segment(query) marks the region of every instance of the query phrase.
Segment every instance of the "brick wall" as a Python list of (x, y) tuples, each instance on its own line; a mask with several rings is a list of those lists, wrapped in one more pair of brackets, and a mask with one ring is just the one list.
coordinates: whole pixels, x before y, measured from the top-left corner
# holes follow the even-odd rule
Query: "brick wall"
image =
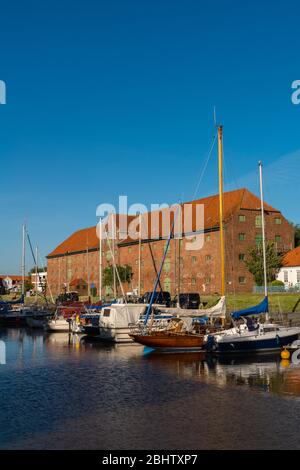
[[(161, 279), (162, 289), (170, 291), (173, 296), (178, 292), (220, 293), (220, 238), (219, 231), (214, 231), (204, 234), (204, 245), (202, 249), (197, 251), (190, 251), (186, 249), (187, 240), (171, 240)], [(226, 292), (251, 292), (253, 287), (253, 277), (248, 271), (243, 260), (239, 259), (239, 255), (247, 255), (248, 250), (256, 244), (256, 237), (261, 237), (261, 227), (257, 226), (257, 217), (260, 217), (260, 210), (241, 210), (231, 216), (225, 225), (226, 284)], [(90, 251), (88, 257), (86, 252), (75, 254), (69, 254), (56, 258), (48, 258), (48, 281), (53, 295), (57, 295), (61, 290), (63, 285), (68, 283), (75, 278), (81, 278), (88, 281), (88, 266), (90, 274), (90, 284), (94, 283), (98, 291), (99, 281), (99, 251)], [(267, 240), (277, 240), (277, 247), (280, 252), (287, 251), (293, 248), (293, 229), (280, 213), (276, 212), (265, 213)], [(127, 264), (132, 266), (133, 275), (132, 284), (124, 285), (124, 290), (128, 291), (138, 287), (138, 270), (139, 248), (138, 241), (130, 244), (119, 245), (116, 249), (116, 263), (123, 265)], [(156, 275), (151, 256), (148, 243), (142, 243), (141, 256), (141, 293), (152, 290)], [(160, 266), (165, 246), (167, 240), (158, 240), (151, 243), (154, 258), (158, 271)], [(103, 269), (112, 262), (107, 244), (103, 241)], [(180, 252), (181, 259), (179, 264), (179, 243), (181, 243)], [(276, 219), (280, 219), (281, 223), (276, 223)]]

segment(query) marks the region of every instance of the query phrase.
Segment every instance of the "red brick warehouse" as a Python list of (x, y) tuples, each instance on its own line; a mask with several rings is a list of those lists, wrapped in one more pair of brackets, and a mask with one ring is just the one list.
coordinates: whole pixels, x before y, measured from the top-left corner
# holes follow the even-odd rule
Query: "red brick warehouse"
[[(191, 240), (184, 233), (181, 239), (172, 238), (165, 262), (161, 279), (162, 287), (173, 295), (179, 292), (220, 293), (221, 288), (219, 206), (219, 196), (215, 195), (190, 202), (193, 208), (198, 204), (204, 204), (204, 245), (200, 250), (192, 251), (186, 249)], [(226, 284), (226, 292), (252, 292), (254, 281), (244, 262), (250, 248), (261, 242), (261, 224), (260, 199), (245, 188), (224, 193), (224, 213)], [(52, 293), (56, 295), (61, 291), (63, 286), (74, 289), (74, 280), (83, 280), (88, 285), (99, 286), (99, 241), (95, 226), (74, 233), (47, 256), (48, 262), (48, 280)], [(265, 216), (266, 239), (274, 241), (278, 252), (283, 254), (294, 247), (294, 235), (293, 228), (278, 210), (264, 202)], [(141, 293), (152, 290), (155, 277), (155, 271), (149, 246), (150, 244), (157, 269), (160, 265), (167, 239), (161, 237), (161, 223), (157, 239), (143, 238), (141, 244)], [(139, 253), (139, 240), (135, 238), (120, 239), (120, 222), (124, 216), (116, 215), (117, 238), (115, 245), (116, 264), (132, 266), (132, 283), (123, 287), (127, 291), (138, 287)], [(107, 242), (103, 240), (102, 249), (102, 257), (103, 269), (112, 263), (112, 256)], [(133, 222), (138, 227), (137, 216), (128, 216), (128, 223)], [(111, 289), (103, 286), (103, 295), (108, 295), (112, 293)], [(143, 214), (143, 218), (151, 215)]]

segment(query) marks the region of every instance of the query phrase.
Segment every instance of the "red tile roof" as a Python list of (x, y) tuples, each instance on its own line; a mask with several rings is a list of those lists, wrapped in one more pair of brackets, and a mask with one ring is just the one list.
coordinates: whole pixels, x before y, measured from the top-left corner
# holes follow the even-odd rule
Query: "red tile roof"
[[(223, 207), (224, 205), (223, 217), (224, 223), (235, 213), (240, 210), (256, 210), (260, 211), (261, 200), (248, 190), (246, 188), (223, 193)], [(196, 206), (202, 204), (204, 207), (204, 229), (207, 230), (217, 228), (219, 227), (219, 195), (214, 195), (209, 197), (203, 198), (185, 203), (182, 210), (182, 218), (184, 222), (185, 207), (188, 204), (192, 205), (192, 231), (196, 232), (200, 228), (197, 227)], [(142, 215), (144, 222), (142, 222), (142, 238), (148, 238), (143, 236), (143, 230), (148, 224), (148, 233), (151, 233), (153, 217), (153, 212), (151, 213), (146, 213)], [(168, 208), (162, 210), (158, 215), (158, 220), (156, 223), (160, 237), (162, 233), (162, 214), (170, 210)], [(264, 207), (266, 211), (280, 213), (279, 211), (268, 204), (264, 202)], [(121, 243), (125, 244), (131, 242), (133, 238), (129, 237)], [(174, 215), (171, 211), (170, 218), (170, 228), (172, 225)]]
[[(20, 275), (0, 275), (1, 280), (2, 279), (9, 278), (14, 281), (22, 281), (22, 276)], [(29, 280), (30, 278), (29, 276), (25, 276), (25, 280)]]
[[(68, 253), (80, 252), (89, 249), (99, 249), (99, 239), (97, 235), (96, 226), (86, 228), (75, 232), (54, 249), (47, 257), (55, 257), (60, 255), (64, 255)], [(119, 227), (120, 218), (125, 216), (117, 214), (116, 217), (116, 226)], [(128, 223), (137, 216), (128, 216)]]
[[(99, 241), (96, 231), (96, 227), (85, 228), (74, 233), (51, 252), (48, 256), (49, 258), (76, 252), (85, 251), (87, 248), (92, 249), (98, 249), (99, 245)], [(224, 221), (226, 222), (233, 214), (242, 209), (255, 210), (260, 210), (260, 199), (248, 190), (244, 188), (224, 193)], [(219, 194), (189, 202), (184, 204), (191, 204), (192, 208), (192, 230), (197, 232), (196, 221), (196, 208), (198, 204), (204, 204), (204, 229), (211, 229), (219, 227)], [(148, 218), (148, 233), (151, 233), (151, 225), (155, 212), (149, 212), (142, 215), (144, 221), (142, 231), (146, 228)], [(158, 216), (157, 230), (160, 233), (155, 236), (161, 236), (162, 232), (162, 214), (169, 210), (168, 208), (156, 212)], [(281, 212), (264, 202), (265, 210), (271, 212)], [(134, 220), (138, 221), (137, 216), (128, 216), (128, 224)], [(132, 238), (130, 236), (124, 240), (120, 244), (132, 242)], [(172, 225), (174, 214), (171, 210), (170, 219), (170, 225)], [(119, 221), (120, 215), (117, 215), (116, 225), (119, 226)], [(136, 223), (134, 223), (134, 229), (139, 230)], [(182, 216), (184, 218), (185, 207), (183, 207)], [(142, 238), (152, 238), (146, 236), (144, 237), (142, 232)]]
[(285, 267), (289, 267), (300, 266), (300, 246), (297, 247), (285, 254), (283, 261), (283, 266)]

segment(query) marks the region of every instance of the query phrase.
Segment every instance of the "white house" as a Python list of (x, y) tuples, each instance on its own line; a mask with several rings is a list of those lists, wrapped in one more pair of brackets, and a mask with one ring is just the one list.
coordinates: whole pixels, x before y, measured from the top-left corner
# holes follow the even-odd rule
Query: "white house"
[[(1, 279), (2, 277), (2, 283), (6, 290), (12, 293), (21, 292), (22, 286), (22, 276), (18, 275), (3, 275), (5, 276), (0, 276)], [(29, 278), (25, 276), (25, 280), (29, 280)]]
[(31, 273), (31, 282), (33, 286), (33, 291), (36, 292), (36, 283), (37, 285), (37, 291), (41, 293), (42, 292), (44, 292), (46, 284), (47, 278), (47, 273), (48, 272), (45, 271), (37, 273), (37, 281), (36, 279), (36, 275), (35, 273)]
[(300, 289), (300, 245), (294, 249), (288, 252), (284, 257), (283, 261), (283, 265), (280, 269), (279, 273), (277, 275), (277, 279), (285, 283), (286, 288), (298, 286)]

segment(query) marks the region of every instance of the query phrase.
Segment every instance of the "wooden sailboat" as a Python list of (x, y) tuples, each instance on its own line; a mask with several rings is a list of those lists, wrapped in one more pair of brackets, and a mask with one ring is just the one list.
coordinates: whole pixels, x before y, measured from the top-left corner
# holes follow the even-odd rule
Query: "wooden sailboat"
[[(158, 273), (154, 287), (153, 293), (148, 307), (144, 325), (139, 324), (134, 326), (131, 332), (130, 337), (135, 341), (146, 346), (156, 349), (178, 351), (191, 351), (203, 349), (204, 341), (206, 334), (206, 327), (201, 327), (198, 322), (193, 324), (192, 318), (181, 318), (174, 318), (167, 327), (163, 329), (157, 328), (152, 328), (151, 324), (147, 325), (148, 319), (150, 314), (154, 296), (157, 288), (164, 263), (171, 239), (173, 235), (175, 222), (175, 216), (168, 241), (165, 250), (159, 273)], [(223, 172), (222, 168), (223, 158), (222, 142), (223, 136), (223, 127), (218, 125), (218, 149), (219, 171), (219, 206), (220, 224), (221, 278), (221, 294), (224, 301), (225, 289), (225, 265), (224, 242), (223, 217)], [(172, 321), (178, 324), (172, 325)]]

